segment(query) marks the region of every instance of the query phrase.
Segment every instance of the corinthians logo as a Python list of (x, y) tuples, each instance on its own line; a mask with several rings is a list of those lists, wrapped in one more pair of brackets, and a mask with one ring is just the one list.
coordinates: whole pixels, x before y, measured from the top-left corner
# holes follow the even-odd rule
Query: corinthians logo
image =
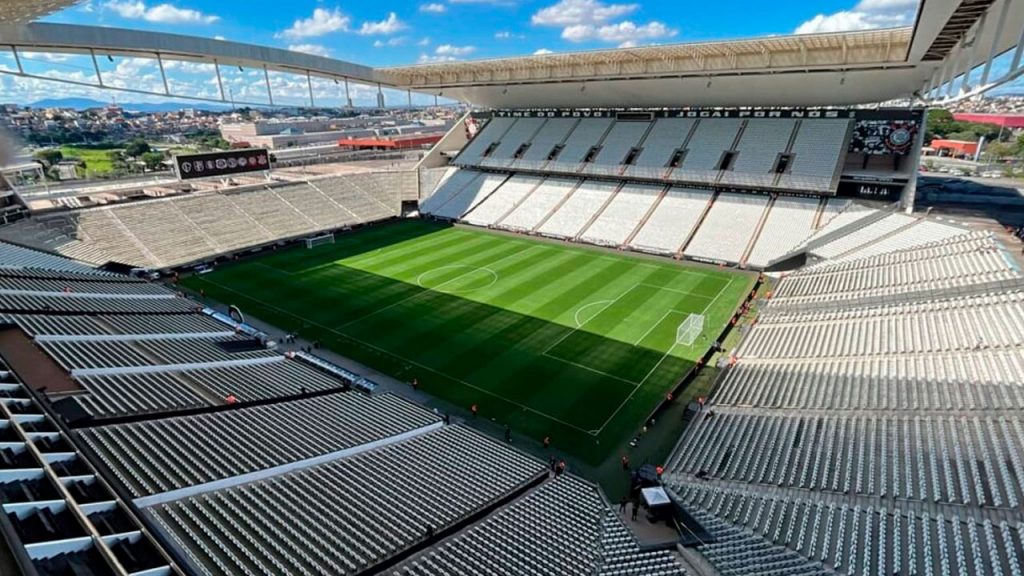
[(895, 152), (904, 152), (912, 145), (914, 133), (914, 126), (899, 122), (892, 124), (885, 140), (886, 147)]

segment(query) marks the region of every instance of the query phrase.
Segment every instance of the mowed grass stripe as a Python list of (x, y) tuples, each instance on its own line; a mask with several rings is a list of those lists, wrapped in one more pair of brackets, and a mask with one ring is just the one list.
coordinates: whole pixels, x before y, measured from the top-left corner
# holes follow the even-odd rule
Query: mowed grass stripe
[[(735, 273), (613, 254), (607, 252), (419, 221), (406, 221), (339, 236), (334, 245), (286, 250), (261, 259), (224, 266), (212, 274), (186, 280), (226, 303), (238, 303), (286, 329), (299, 328), (334, 350), (404, 380), (416, 377), (426, 391), (465, 407), (477, 402), (483, 415), (510, 424), (518, 432), (539, 437), (549, 435), (582, 458), (595, 462), (636, 427), (711, 341), (692, 347), (674, 346), (676, 327), (688, 313), (698, 313), (718, 297), (707, 313), (706, 331), (715, 337), (753, 282), (751, 275), (731, 286)], [(598, 314), (603, 303), (622, 299), (621, 305)], [(584, 308), (580, 320), (589, 320), (579, 331), (575, 317)]]

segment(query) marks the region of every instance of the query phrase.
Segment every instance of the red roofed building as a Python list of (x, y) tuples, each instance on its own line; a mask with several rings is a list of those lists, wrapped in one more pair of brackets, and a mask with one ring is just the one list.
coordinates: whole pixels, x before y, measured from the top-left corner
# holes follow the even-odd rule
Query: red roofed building
[(929, 146), (934, 150), (934, 154), (939, 155), (961, 157), (972, 157), (977, 153), (978, 147), (978, 141), (972, 141), (952, 140), (942, 139), (934, 139)]
[(339, 146), (357, 149), (413, 149), (431, 146), (440, 140), (445, 134), (437, 133), (435, 134), (418, 134), (372, 137), (341, 139), (337, 142)]
[(991, 124), (1010, 129), (1024, 129), (1024, 115), (1016, 114), (995, 114), (973, 113), (953, 113), (954, 120), (961, 121)]

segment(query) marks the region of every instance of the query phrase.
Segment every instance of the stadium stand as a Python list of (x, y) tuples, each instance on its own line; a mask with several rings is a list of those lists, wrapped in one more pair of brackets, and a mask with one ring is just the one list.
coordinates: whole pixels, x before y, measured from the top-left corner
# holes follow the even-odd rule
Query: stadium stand
[(742, 121), (737, 119), (719, 119), (714, 121), (708, 120), (700, 120), (688, 142), (686, 152), (681, 165), (672, 173), (676, 177), (682, 177), (695, 182), (712, 183), (717, 179), (720, 169), (720, 164), (726, 151), (732, 149), (742, 125)]
[(792, 160), (788, 172), (781, 175), (778, 183), (780, 187), (796, 190), (823, 190), (834, 189), (839, 176), (842, 158), (844, 157), (851, 127), (851, 121), (843, 119), (816, 119), (812, 120), (802, 120), (791, 148)]
[(356, 174), (240, 191), (175, 197), (44, 215), (0, 227), (0, 238), (19, 242), (98, 265), (112, 261), (133, 266), (159, 269), (175, 267), (301, 236), (395, 217), (400, 213), (396, 190), (402, 185), (404, 174), (397, 171), (377, 174)]
[(740, 263), (769, 207), (770, 197), (731, 193), (723, 193), (718, 195), (689, 244), (684, 250), (684, 254), (696, 258), (735, 263)]
[(395, 396), (385, 394), (369, 396), (356, 392), (342, 393), (224, 412), (86, 429), (78, 433), (134, 496), (146, 496), (210, 482), (343, 451), (354, 447), (403, 435), (440, 422), (440, 418), (432, 413)]
[[(625, 164), (626, 157), (631, 150), (640, 147), (642, 140), (651, 127), (651, 123), (647, 121), (618, 121), (612, 127), (605, 138), (603, 144), (593, 161), (592, 165), (619, 167)], [(588, 171), (592, 166), (587, 166), (583, 171)]]
[(563, 144), (569, 135), (580, 121), (576, 119), (558, 118), (547, 119), (534, 137), (521, 159), (512, 162), (510, 166), (515, 167), (521, 163), (538, 163), (546, 161), (552, 153), (556, 146)]
[[(83, 367), (144, 369), (137, 373), (78, 376), (83, 391), (73, 396), (94, 416), (163, 416), (107, 425), (97, 421), (74, 433), (123, 494), (130, 495), (166, 540), (178, 547), (189, 570), (205, 574), (327, 572), (339, 574), (359, 572), (423, 544), (443, 543), (430, 558), (451, 555), (456, 566), (479, 545), (494, 545), (494, 535), (514, 525), (533, 534), (506, 548), (505, 574), (518, 574), (521, 566), (561, 562), (574, 573), (670, 575), (684, 574), (671, 552), (642, 550), (595, 487), (568, 476), (548, 480), (548, 466), (461, 426), (444, 426), (438, 415), (392, 395), (343, 390), (344, 382), (268, 351), (229, 353), (213, 344), (219, 341), (240, 341), (233, 328), (193, 309), (171, 314), (59, 314), (43, 307), (0, 316), (0, 321), (20, 327), (69, 371)], [(96, 273), (85, 265), (75, 272), (17, 269), (15, 279), (38, 274), (36, 289), (51, 290), (92, 282), (96, 295), (166, 300), (163, 289), (138, 280)], [(182, 369), (182, 364), (223, 363), (226, 358), (274, 359), (266, 363)], [(239, 405), (214, 412), (174, 415), (183, 410), (204, 410), (228, 394), (237, 396)], [(414, 554), (394, 570), (432, 566)], [(526, 521), (546, 516), (545, 534), (528, 528)], [(246, 404), (251, 399), (279, 401), (268, 404)], [(52, 557), (39, 566), (61, 563)], [(547, 554), (527, 558), (529, 550)]]
[[(15, 550), (21, 550), (26, 563), (19, 567), (9, 564), (5, 553), (4, 565), (17, 573), (30, 573), (42, 576), (59, 576), (69, 574), (167, 574), (176, 569), (173, 562), (137, 517), (126, 512), (125, 504), (55, 424), (25, 386), (4, 363), (0, 362), (0, 439), (4, 443), (0, 453), (0, 500), (3, 504), (8, 542)], [(47, 259), (57, 267), (81, 270), (85, 268)], [(25, 260), (35, 265), (44, 263), (36, 259)]]
[(446, 202), (432, 213), (436, 216), (457, 219), (462, 217), (466, 213), (473, 210), (476, 206), (497, 190), (509, 177), (504, 174), (494, 174), (482, 173), (456, 193)]
[(668, 167), (673, 155), (678, 151), (682, 149), (696, 121), (688, 118), (660, 118), (655, 121), (643, 143), (643, 147), (636, 159), (635, 164), (627, 169), (627, 175), (647, 173), (644, 169), (658, 169), (663, 173)]
[(680, 251), (691, 236), (713, 200), (714, 194), (709, 191), (694, 190), (672, 187), (664, 195), (653, 211), (641, 224), (641, 228), (628, 243), (635, 248), (659, 253), (674, 254)]
[(489, 158), (497, 161), (506, 165), (512, 160), (519, 149), (530, 142), (546, 120), (535, 118), (521, 118), (516, 120), (501, 138), (500, 142), (490, 155)]
[(497, 224), (501, 227), (516, 230), (531, 231), (542, 225), (549, 215), (562, 204), (581, 182), (577, 180), (547, 178), (526, 197), (507, 215)]
[(774, 557), (790, 573), (903, 574), (1012, 574), (1020, 572), (1018, 522), (1004, 513), (1019, 508), (1022, 494), (1021, 423), (1016, 414), (1024, 404), (1017, 376), (1024, 367), (1020, 336), (1024, 315), (1021, 272), (990, 235), (936, 222), (883, 213), (857, 228), (860, 218), (846, 218), (848, 235), (826, 241), (824, 253), (840, 257), (787, 275), (737, 350), (715, 393), (690, 426), (670, 458), (666, 478), (683, 503), (720, 541), (698, 549), (723, 574), (766, 573)]
[(736, 157), (731, 167), (723, 172), (719, 182), (727, 184), (772, 185), (777, 174), (775, 170), (779, 155), (787, 149), (797, 122), (791, 119), (749, 119), (746, 123), (736, 149)]
[(773, 203), (770, 211), (757, 237), (756, 242), (746, 261), (750, 266), (762, 268), (789, 252), (814, 231), (814, 221), (817, 216), (821, 201), (815, 198), (777, 197)]
[[(428, 538), (546, 475), (544, 465), (461, 426), (449, 426), (382, 448), (263, 481), (199, 495), (148, 509), (150, 514), (180, 543), (200, 572), (213, 574), (306, 572), (320, 567), (336, 574), (353, 574)], [(401, 477), (401, 490), (393, 483)]]
[(482, 226), (489, 226), (497, 223), (541, 184), (542, 179), (536, 177), (516, 175), (508, 179), (500, 188), (500, 192), (491, 195), (481, 202), (464, 216), (465, 221), (472, 224)]
[(584, 162), (591, 150), (600, 145), (606, 134), (611, 130), (614, 120), (607, 118), (593, 118), (582, 120), (577, 124), (565, 142), (564, 146), (555, 158), (555, 162), (571, 171), (576, 171), (580, 163)]
[(582, 235), (581, 239), (589, 243), (617, 246), (624, 245), (663, 193), (664, 187), (646, 185), (624, 184), (606, 207)]
[(563, 477), (546, 483), (507, 508), (436, 547), (409, 560), (392, 571), (395, 575), (443, 576), (449, 574), (546, 574), (555, 569), (566, 575), (658, 574), (667, 576), (684, 574), (669, 551), (641, 551), (631, 533), (612, 512), (596, 488), (572, 477)]
[(501, 140), (504, 134), (513, 126), (517, 119), (496, 117), (489, 120), (483, 125), (472, 139), (460, 152), (453, 163), (462, 166), (469, 166), (478, 164), (490, 147)]
[(615, 193), (619, 185), (611, 182), (599, 182), (583, 181), (572, 193), (537, 229), (538, 233), (549, 236), (568, 238), (574, 238), (597, 214)]

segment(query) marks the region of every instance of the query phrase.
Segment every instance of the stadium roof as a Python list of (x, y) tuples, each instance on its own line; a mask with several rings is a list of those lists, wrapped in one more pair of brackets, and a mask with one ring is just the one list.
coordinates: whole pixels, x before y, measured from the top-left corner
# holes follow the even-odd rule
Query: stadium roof
[[(934, 99), (969, 95), (987, 88), (992, 59), (1021, 44), (1024, 21), (1024, 2), (1017, 0), (922, 0), (914, 27), (691, 43), (462, 62), (434, 63), (377, 70), (391, 84), (494, 107), (677, 106), (711, 106), (836, 105), (870, 103), (918, 96), (931, 92)], [(952, 80), (989, 61), (980, 82), (955, 84)], [(1008, 81), (1020, 71), (1013, 70), (1000, 80)]]
[(0, 23), (27, 22), (64, 9), (80, 1), (81, 0), (1, 0), (0, 5)]
[[(578, 107), (781, 106), (823, 106), (864, 104), (919, 97), (934, 104), (973, 96), (1023, 75), (1024, 0), (922, 0), (914, 27), (703, 42), (377, 68), (263, 46), (147, 31), (21, 22), (26, 18), (75, 3), (70, 0), (0, 0), (0, 13), (18, 21), (0, 19), (0, 34), (17, 56), (17, 50), (129, 56), (186, 60), (216, 65), (253, 67), (338, 81), (346, 80), (424, 93), (495, 108)], [(996, 55), (1014, 53), (1009, 71), (992, 67)], [(984, 73), (960, 82), (966, 71), (981, 67)], [(17, 75), (29, 76), (19, 65)]]
[(846, 33), (831, 33), (689, 43), (568, 53), (559, 53), (487, 60), (435, 63), (385, 69), (403, 84), (416, 85), (456, 81), (497, 82), (512, 80), (594, 79), (626, 74), (636, 76), (670, 73), (704, 73), (801, 66), (876, 64), (880, 62), (901, 62), (905, 60), (913, 28), (902, 28)]

